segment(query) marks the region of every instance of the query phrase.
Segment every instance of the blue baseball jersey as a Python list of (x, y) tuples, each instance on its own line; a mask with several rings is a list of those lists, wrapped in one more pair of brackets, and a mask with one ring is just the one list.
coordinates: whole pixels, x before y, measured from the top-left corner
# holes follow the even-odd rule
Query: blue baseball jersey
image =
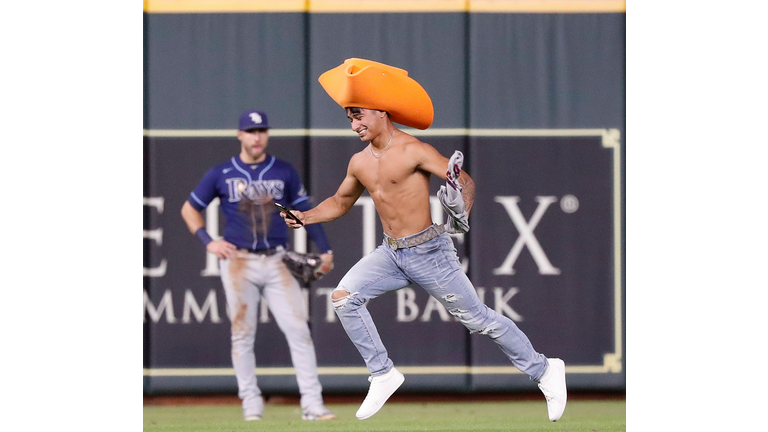
[[(268, 154), (263, 162), (256, 164), (245, 164), (238, 155), (208, 171), (187, 199), (196, 210), (201, 211), (207, 207), (214, 198), (220, 198), (220, 207), (226, 219), (222, 237), (239, 248), (261, 250), (281, 246), (285, 247), (288, 241), (287, 225), (279, 215), (279, 211), (272, 201), (278, 202), (289, 208), (305, 211), (311, 208), (307, 194), (298, 174), (291, 164)], [(331, 248), (322, 226), (318, 224), (306, 226), (307, 233), (321, 253), (329, 252)]]

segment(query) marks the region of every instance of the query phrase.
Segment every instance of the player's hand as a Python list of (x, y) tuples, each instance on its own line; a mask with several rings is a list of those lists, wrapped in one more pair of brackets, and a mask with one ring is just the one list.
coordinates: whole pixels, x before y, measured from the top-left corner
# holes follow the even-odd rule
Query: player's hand
[(235, 256), (237, 250), (236, 246), (224, 240), (214, 240), (209, 243), (206, 247), (207, 251), (214, 254), (221, 259), (229, 259)]
[(322, 264), (317, 272), (322, 274), (326, 274), (334, 268), (333, 257), (333, 253), (326, 253), (320, 255), (322, 260)]
[(332, 252), (327, 254), (321, 254), (320, 257), (323, 261), (323, 270), (327, 273), (333, 269), (333, 256)]
[[(302, 225), (296, 222), (292, 219), (284, 211), (280, 211), (280, 215), (284, 220), (287, 226), (291, 228), (296, 229), (302, 227)], [(296, 210), (291, 210), (291, 213), (304, 223), (305, 221), (305, 216), (303, 212)]]

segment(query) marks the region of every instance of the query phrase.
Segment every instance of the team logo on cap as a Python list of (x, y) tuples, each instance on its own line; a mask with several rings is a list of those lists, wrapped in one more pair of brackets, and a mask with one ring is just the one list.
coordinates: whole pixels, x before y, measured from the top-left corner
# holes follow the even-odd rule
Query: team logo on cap
[(250, 113), (249, 115), (251, 120), (256, 124), (261, 124), (263, 121), (261, 116), (257, 113)]

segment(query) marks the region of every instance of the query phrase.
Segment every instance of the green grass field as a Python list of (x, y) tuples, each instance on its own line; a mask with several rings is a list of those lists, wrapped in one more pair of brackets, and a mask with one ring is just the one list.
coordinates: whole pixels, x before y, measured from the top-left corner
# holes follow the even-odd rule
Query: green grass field
[(591, 400), (579, 401), (569, 401), (563, 417), (557, 422), (548, 422), (545, 401), (535, 401), (450, 403), (444, 402), (387, 403), (374, 417), (362, 422), (354, 417), (358, 404), (327, 404), (337, 415), (339, 419), (321, 422), (302, 421), (300, 409), (297, 405), (266, 405), (263, 421), (247, 422), (242, 420), (241, 408), (236, 405), (164, 406), (145, 406), (143, 410), (144, 432), (165, 431), (203, 432), (216, 431), (444, 431), (558, 431), (593, 432), (626, 431), (626, 402), (622, 400), (600, 401)]

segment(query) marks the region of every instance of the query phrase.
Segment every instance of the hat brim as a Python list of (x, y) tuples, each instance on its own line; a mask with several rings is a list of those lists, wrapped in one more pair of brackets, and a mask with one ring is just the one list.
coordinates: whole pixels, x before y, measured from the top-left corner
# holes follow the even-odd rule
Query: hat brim
[(430, 97), (420, 84), (408, 76), (407, 71), (384, 64), (357, 58), (346, 59), (343, 64), (322, 74), (318, 80), (329, 96), (343, 108), (355, 107), (380, 110), (388, 112), (393, 122), (424, 130), (432, 124), (434, 113), (433, 105)]

